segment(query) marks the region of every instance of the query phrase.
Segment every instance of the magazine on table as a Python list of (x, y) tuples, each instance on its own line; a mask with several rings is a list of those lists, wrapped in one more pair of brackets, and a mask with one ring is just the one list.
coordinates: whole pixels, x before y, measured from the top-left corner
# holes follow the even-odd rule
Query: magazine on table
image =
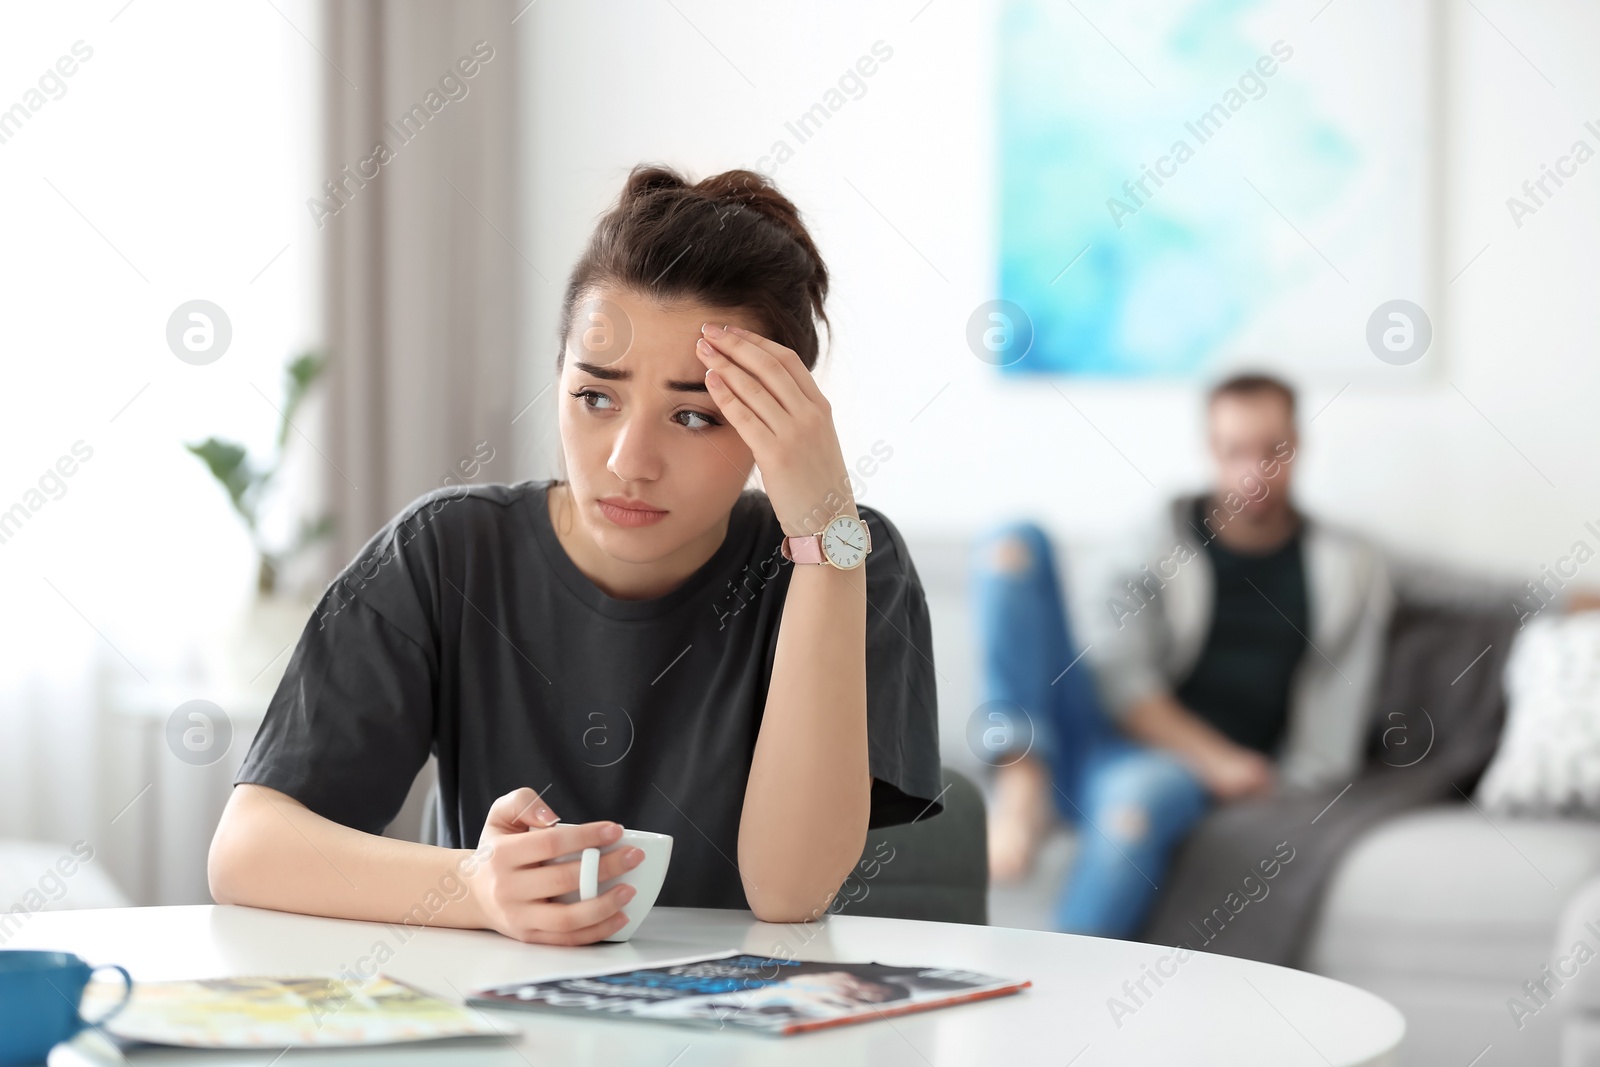
[(791, 1034), (1011, 994), (1029, 987), (1031, 983), (949, 968), (793, 960), (734, 952), (659, 962), (624, 970), (547, 978), (493, 986), (470, 994), (467, 1003), (488, 1008), (510, 1008), (641, 1019), (714, 1028), (733, 1028), (773, 1034)]
[[(120, 1048), (159, 1045), (217, 1049), (281, 1049), (287, 1047), (331, 1047), (394, 1044), (455, 1038), (491, 1038), (502, 1040), (517, 1033), (465, 1006), (438, 999), (380, 974), (362, 981), (327, 977), (239, 977), (136, 983), (127, 1007), (96, 1028)], [(93, 982), (86, 989), (82, 1009), (92, 1017), (110, 1009), (120, 997), (120, 984)]]

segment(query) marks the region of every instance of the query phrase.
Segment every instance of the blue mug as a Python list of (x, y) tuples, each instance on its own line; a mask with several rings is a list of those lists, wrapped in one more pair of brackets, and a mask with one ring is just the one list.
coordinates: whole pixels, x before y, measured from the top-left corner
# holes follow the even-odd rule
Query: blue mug
[[(0, 950), (0, 1067), (44, 1063), (52, 1046), (71, 1038), (87, 1026), (97, 1026), (122, 1009), (131, 997), (133, 982), (127, 970), (114, 964), (92, 967), (72, 953), (37, 950)], [(79, 1010), (82, 994), (94, 972), (108, 967), (120, 973), (126, 986), (121, 1001), (97, 1020), (85, 1020)]]

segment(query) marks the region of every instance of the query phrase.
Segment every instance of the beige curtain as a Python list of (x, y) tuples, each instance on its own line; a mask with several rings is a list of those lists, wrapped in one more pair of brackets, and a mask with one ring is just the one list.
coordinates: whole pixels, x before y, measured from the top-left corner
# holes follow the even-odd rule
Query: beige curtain
[(522, 4), (483, 0), (328, 0), (326, 7), (325, 149), (327, 178), (322, 200), (307, 205), (326, 239), (326, 336), (332, 360), (322, 409), (326, 500), (338, 526), (327, 564), (335, 570), (351, 559), (366, 539), (411, 499), (450, 480), (511, 481), (517, 305), (527, 262), (517, 247), (518, 145), (516, 17)]
[[(320, 205), (307, 204), (326, 237), (326, 337), (332, 361), (322, 410), (323, 496), (337, 526), (321, 578), (329, 581), (375, 531), (416, 496), (449, 483), (513, 480), (517, 306), (529, 260), (516, 248), (520, 130), (516, 96), (518, 52), (514, 19), (526, 1), (326, 0), (325, 154), (328, 179)], [(388, 834), (417, 839), (426, 792), (437, 774), (430, 760)]]

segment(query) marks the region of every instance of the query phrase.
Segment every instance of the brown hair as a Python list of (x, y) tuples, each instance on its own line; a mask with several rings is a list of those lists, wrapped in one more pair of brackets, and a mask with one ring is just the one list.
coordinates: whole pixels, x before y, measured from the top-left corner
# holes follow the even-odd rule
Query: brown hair
[(561, 312), (557, 367), (560, 371), (574, 312), (582, 298), (602, 287), (625, 288), (665, 303), (692, 301), (717, 307), (748, 309), (758, 316), (765, 335), (795, 351), (808, 369), (814, 368), (819, 352), (816, 320), (828, 324), (823, 306), (828, 286), (828, 272), (796, 208), (767, 178), (753, 171), (736, 169), (707, 177), (692, 185), (673, 168), (641, 163), (632, 169), (616, 204), (600, 220), (569, 278)]
[(1220, 399), (1227, 396), (1252, 396), (1268, 393), (1277, 395), (1285, 402), (1291, 423), (1293, 422), (1296, 408), (1296, 396), (1292, 387), (1280, 378), (1262, 373), (1245, 373), (1232, 376), (1213, 386), (1208, 393), (1207, 402), (1208, 409)]

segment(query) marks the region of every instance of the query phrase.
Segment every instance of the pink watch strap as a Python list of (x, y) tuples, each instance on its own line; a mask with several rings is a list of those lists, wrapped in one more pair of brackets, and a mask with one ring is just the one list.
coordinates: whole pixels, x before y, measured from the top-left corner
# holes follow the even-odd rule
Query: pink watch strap
[(821, 545), (821, 534), (815, 535), (786, 536), (781, 543), (783, 555), (793, 562), (801, 564), (822, 564), (826, 562)]

